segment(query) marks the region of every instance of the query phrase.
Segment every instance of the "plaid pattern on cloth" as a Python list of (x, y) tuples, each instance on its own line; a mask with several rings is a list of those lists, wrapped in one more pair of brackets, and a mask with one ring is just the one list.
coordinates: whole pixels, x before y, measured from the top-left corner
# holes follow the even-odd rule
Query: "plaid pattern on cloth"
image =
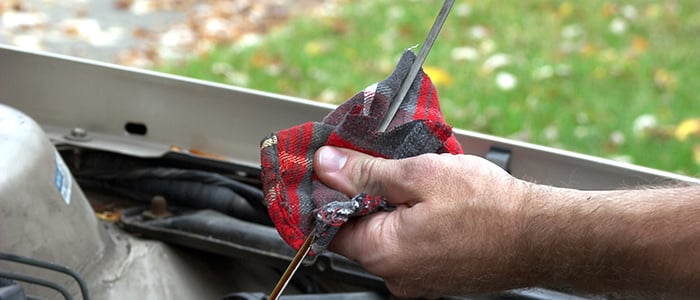
[(390, 209), (382, 196), (362, 193), (351, 198), (322, 184), (313, 172), (312, 165), (314, 154), (322, 145), (344, 147), (379, 157), (397, 159), (428, 153), (462, 153), (462, 149), (453, 134), (451, 127), (446, 124), (440, 109), (437, 91), (428, 76), (421, 69), (393, 120), (385, 132), (376, 131), (416, 56), (408, 49), (402, 56), (396, 68), (388, 78), (361, 91), (326, 116), (322, 122), (310, 122), (276, 132), (264, 139), (261, 145), (262, 183), (269, 214), (281, 237), (297, 251), (307, 236), (314, 233), (315, 238), (310, 255), (317, 255), (324, 251), (340, 227), (351, 217), (366, 215), (381, 209)]

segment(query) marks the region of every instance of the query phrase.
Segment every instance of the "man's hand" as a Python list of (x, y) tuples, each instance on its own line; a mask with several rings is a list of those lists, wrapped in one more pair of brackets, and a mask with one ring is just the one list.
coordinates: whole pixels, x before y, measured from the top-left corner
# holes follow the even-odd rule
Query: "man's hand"
[(384, 195), (389, 203), (397, 207), (395, 211), (378, 213), (346, 223), (331, 243), (331, 249), (357, 261), (369, 271), (384, 278), (391, 292), (399, 296), (441, 295), (448, 293), (493, 291), (528, 284), (502, 280), (513, 276), (514, 262), (521, 219), (521, 211), (528, 183), (517, 180), (495, 165), (481, 158), (466, 155), (428, 154), (401, 160), (384, 160), (346, 149), (325, 147), (317, 151), (314, 168), (321, 181), (330, 187), (349, 195), (365, 192), (371, 195)]
[(583, 191), (532, 184), (516, 179), (485, 159), (470, 155), (430, 154), (399, 160), (387, 160), (340, 148), (322, 147), (316, 153), (314, 164), (315, 173), (323, 183), (350, 196), (363, 192), (385, 196), (388, 202), (398, 207), (394, 211), (377, 213), (353, 220), (342, 227), (329, 248), (357, 261), (370, 272), (384, 278), (390, 291), (398, 296), (432, 296), (479, 293), (530, 286), (555, 287), (566, 286), (585, 292), (618, 292), (651, 295), (666, 294), (700, 296), (700, 187), (692, 186), (657, 189), (609, 191)]

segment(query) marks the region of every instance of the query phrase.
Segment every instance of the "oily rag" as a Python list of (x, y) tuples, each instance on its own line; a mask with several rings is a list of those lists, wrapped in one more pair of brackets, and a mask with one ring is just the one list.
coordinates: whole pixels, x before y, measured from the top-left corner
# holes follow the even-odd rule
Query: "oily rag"
[(316, 235), (310, 255), (314, 256), (324, 251), (338, 230), (350, 217), (366, 215), (381, 209), (390, 209), (381, 195), (370, 195), (363, 193), (350, 197), (328, 187), (319, 181), (313, 172), (312, 165), (314, 154), (318, 148), (324, 145), (344, 147), (379, 157), (397, 159), (428, 153), (462, 153), (462, 149), (453, 134), (451, 127), (446, 124), (440, 109), (437, 91), (428, 76), (421, 69), (393, 120), (385, 132), (377, 132), (377, 128), (381, 122), (416, 57), (412, 51), (408, 50), (403, 53), (396, 68), (388, 78), (361, 91), (326, 116), (322, 122), (310, 122), (275, 132), (261, 142), (262, 183), (269, 214), (279, 233), (289, 245), (298, 250), (310, 233)]

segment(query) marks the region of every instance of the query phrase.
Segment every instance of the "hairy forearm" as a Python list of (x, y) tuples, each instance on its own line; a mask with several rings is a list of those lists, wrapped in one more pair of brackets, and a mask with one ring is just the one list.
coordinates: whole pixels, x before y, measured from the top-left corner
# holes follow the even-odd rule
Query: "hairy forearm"
[(528, 272), (536, 285), (570, 286), (578, 290), (594, 292), (625, 292), (630, 291), (648, 293), (685, 292), (700, 296), (700, 201), (700, 187), (695, 186), (655, 189), (616, 191), (580, 191), (538, 186), (529, 195), (522, 224), (520, 246), (530, 263), (522, 272)]
[(692, 299), (700, 298), (700, 192), (700, 186), (620, 191), (583, 191), (550, 187), (525, 182), (514, 178), (495, 165), (479, 157), (468, 155), (428, 154), (400, 160), (377, 159), (354, 151), (322, 148), (314, 166), (315, 172), (326, 185), (349, 195), (365, 192), (372, 195), (382, 195), (397, 209), (356, 219), (344, 225), (333, 240), (332, 249), (357, 261), (370, 272), (383, 278), (390, 291), (396, 295), (406, 297), (477, 294), (530, 286), (573, 288), (582, 292), (598, 293), (645, 294), (654, 299), (679, 292), (686, 293)]

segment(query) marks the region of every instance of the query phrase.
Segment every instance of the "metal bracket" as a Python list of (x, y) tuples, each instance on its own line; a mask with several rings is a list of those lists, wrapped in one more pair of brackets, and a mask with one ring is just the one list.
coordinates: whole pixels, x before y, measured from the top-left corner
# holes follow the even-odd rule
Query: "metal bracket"
[(510, 149), (503, 148), (494, 146), (491, 146), (485, 157), (488, 160), (494, 163), (509, 173), (511, 173), (510, 167), (511, 153)]

